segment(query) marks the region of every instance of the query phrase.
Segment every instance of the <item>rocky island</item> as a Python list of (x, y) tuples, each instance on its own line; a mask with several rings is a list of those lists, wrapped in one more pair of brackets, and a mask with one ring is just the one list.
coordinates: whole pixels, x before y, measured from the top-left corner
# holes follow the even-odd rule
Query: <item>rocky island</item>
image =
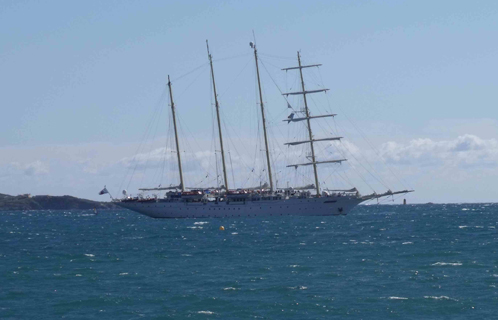
[(67, 195), (61, 196), (40, 195), (36, 196), (32, 196), (29, 194), (15, 196), (3, 194), (0, 194), (0, 210), (62, 210), (79, 209), (83, 210), (88, 209), (114, 209), (118, 207), (110, 202), (99, 202), (75, 197)]

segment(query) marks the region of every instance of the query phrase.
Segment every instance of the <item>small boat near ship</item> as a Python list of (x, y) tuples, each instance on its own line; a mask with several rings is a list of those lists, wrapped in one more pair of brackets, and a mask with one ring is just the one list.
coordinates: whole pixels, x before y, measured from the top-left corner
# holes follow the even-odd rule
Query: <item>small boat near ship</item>
[(306, 88), (303, 76), (303, 69), (320, 66), (319, 64), (309, 65), (302, 65), (300, 52), (297, 53), (297, 66), (282, 69), (283, 71), (299, 71), (300, 87), (296, 92), (282, 93), (285, 97), (298, 95), (303, 97), (304, 106), (300, 112), (293, 112), (283, 121), (289, 124), (303, 124), (307, 132), (305, 140), (284, 143), (289, 147), (302, 146), (309, 146), (308, 162), (287, 165), (288, 168), (299, 170), (298, 168), (312, 166), (314, 183), (301, 187), (277, 188), (273, 180), (272, 167), (270, 159), (270, 151), (265, 113), (258, 62), (258, 52), (254, 43), (250, 43), (254, 55), (261, 112), (261, 119), (266, 157), (266, 172), (269, 183), (262, 183), (259, 187), (230, 189), (229, 184), (220, 115), (220, 109), (214, 73), (213, 60), (206, 40), (216, 114), (218, 137), (222, 165), (223, 185), (209, 188), (185, 188), (181, 155), (172, 89), (172, 84), (168, 75), (168, 87), (175, 140), (179, 178), (179, 185), (171, 187), (141, 188), (140, 192), (165, 192), (163, 196), (156, 195), (147, 197), (142, 195), (131, 197), (123, 190), (123, 199), (113, 199), (113, 203), (119, 206), (153, 218), (216, 218), (290, 216), (322, 216), (345, 215), (360, 203), (374, 199), (412, 192), (414, 190), (388, 191), (379, 194), (375, 193), (363, 195), (355, 188), (342, 190), (332, 189), (322, 189), (319, 182), (319, 166), (326, 164), (340, 164), (348, 159), (317, 159), (315, 152), (315, 143), (339, 141), (342, 137), (327, 137), (318, 139), (313, 135), (311, 123), (315, 120), (333, 117), (337, 114), (311, 115), (306, 96), (326, 91), (329, 89), (318, 89), (310, 90)]

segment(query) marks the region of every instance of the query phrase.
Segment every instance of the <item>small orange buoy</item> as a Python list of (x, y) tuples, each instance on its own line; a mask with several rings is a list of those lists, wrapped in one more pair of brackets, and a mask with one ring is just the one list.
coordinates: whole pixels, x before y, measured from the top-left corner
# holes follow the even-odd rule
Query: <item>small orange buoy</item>
[(220, 231), (224, 231), (225, 229), (225, 227), (224, 226), (220, 226), (219, 229)]

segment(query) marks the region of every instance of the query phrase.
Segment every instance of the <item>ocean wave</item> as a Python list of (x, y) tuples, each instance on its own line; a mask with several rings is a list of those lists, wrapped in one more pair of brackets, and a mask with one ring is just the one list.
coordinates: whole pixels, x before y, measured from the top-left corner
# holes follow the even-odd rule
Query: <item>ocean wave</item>
[(434, 266), (460, 266), (463, 264), (459, 262), (437, 262), (431, 265)]
[(211, 315), (215, 313), (211, 311), (199, 311), (196, 313), (201, 314), (206, 314)]
[(424, 298), (428, 299), (441, 300), (445, 300), (458, 301), (457, 299), (451, 298), (447, 296), (424, 296)]
[(194, 225), (200, 225), (206, 224), (210, 223), (206, 221), (201, 221), (199, 222), (194, 222)]
[(408, 300), (408, 298), (404, 297), (390, 296), (392, 297), (388, 297), (388, 299), (393, 300)]
[(288, 289), (297, 290), (295, 289), (301, 290), (305, 290), (309, 289), (305, 286), (295, 286), (293, 287), (288, 287)]

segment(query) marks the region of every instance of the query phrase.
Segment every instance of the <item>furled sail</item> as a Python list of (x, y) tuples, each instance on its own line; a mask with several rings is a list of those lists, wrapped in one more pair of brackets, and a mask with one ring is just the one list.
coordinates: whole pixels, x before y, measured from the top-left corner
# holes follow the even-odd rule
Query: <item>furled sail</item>
[(334, 192), (358, 192), (357, 188), (353, 187), (355, 188), (349, 189), (324, 189), (325, 191)]
[(294, 167), (296, 168), (300, 166), (305, 166), (317, 164), (334, 163), (340, 163), (344, 161), (347, 161), (347, 159), (340, 159), (338, 160), (319, 161), (300, 164), (297, 164), (287, 165), (287, 167)]
[(245, 188), (243, 189), (250, 190), (254, 190), (269, 189), (269, 186), (267, 182), (266, 182), (261, 185), (256, 187)]
[(309, 184), (304, 186), (298, 187), (292, 187), (286, 188), (283, 190), (303, 190), (316, 189), (316, 186), (313, 184)]
[(285, 145), (289, 145), (291, 146), (298, 145), (306, 143), (316, 142), (325, 141), (330, 141), (339, 140), (343, 137), (332, 137), (328, 138), (316, 139), (311, 140), (299, 141), (295, 142), (285, 143)]
[(300, 69), (314, 67), (318, 67), (322, 65), (323, 64), (316, 64), (312, 65), (308, 65), (293, 67), (286, 68), (282, 69), (284, 71), (298, 69)]
[(315, 116), (305, 117), (294, 118), (295, 114), (293, 113), (291, 113), (286, 120), (281, 120), (283, 121), (287, 121), (288, 123), (292, 122), (296, 122), (305, 120), (312, 119), (328, 117), (332, 117), (336, 116), (336, 114), (322, 115)]
[(182, 189), (182, 185), (181, 184), (177, 186), (162, 187), (152, 188), (141, 188), (138, 190), (143, 191), (156, 191), (167, 190)]
[(317, 89), (319, 90), (313, 90), (305, 91), (295, 92), (283, 93), (281, 94), (287, 96), (291, 95), (308, 94), (321, 92), (325, 92), (329, 90), (330, 89)]
[(375, 193), (375, 192), (369, 195), (366, 195), (361, 198), (365, 200), (371, 199), (374, 199), (383, 197), (387, 196), (391, 196), (399, 194), (404, 194), (414, 192), (414, 190), (410, 190), (394, 191), (389, 190), (385, 192), (380, 194)]

